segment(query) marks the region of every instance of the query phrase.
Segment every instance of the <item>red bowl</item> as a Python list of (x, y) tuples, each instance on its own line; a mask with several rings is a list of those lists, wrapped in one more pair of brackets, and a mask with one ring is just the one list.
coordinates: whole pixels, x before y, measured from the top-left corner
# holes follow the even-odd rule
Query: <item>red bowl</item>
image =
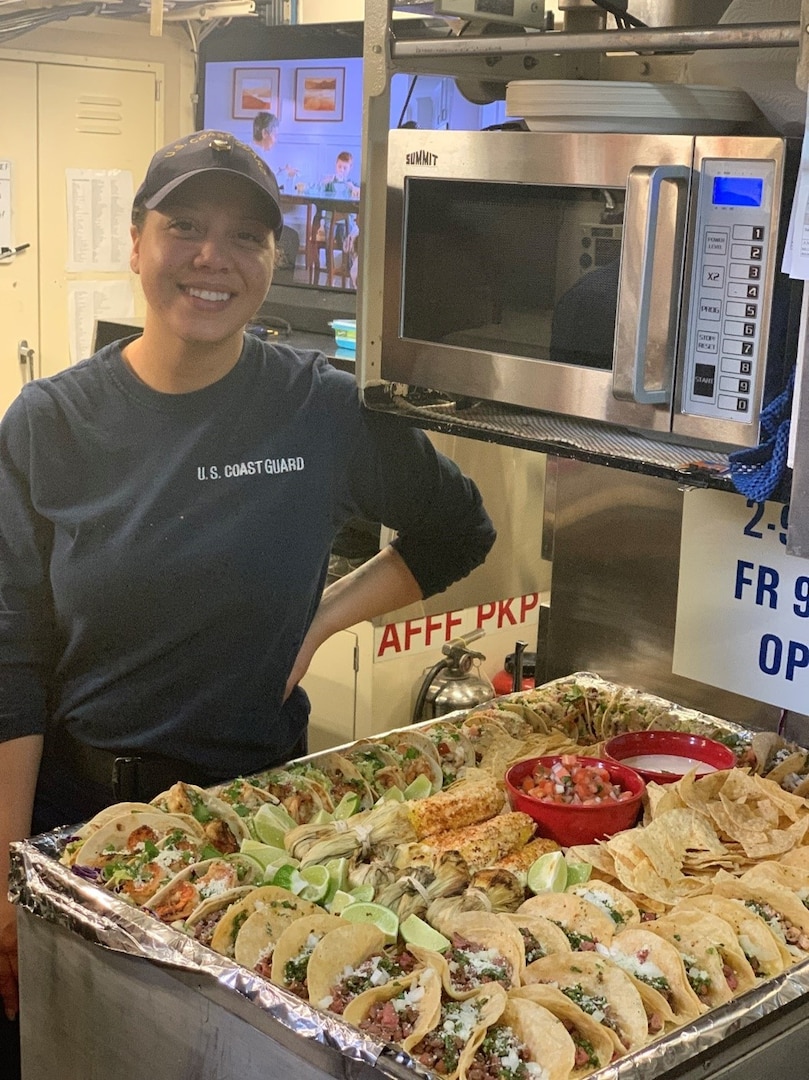
[[(711, 767), (706, 771), (729, 769), (736, 764), (736, 756), (733, 750), (718, 741), (685, 732), (661, 730), (627, 732), (609, 739), (605, 744), (604, 751), (607, 757), (629, 765), (642, 776), (647, 783), (651, 781), (663, 784), (677, 781), (698, 762)], [(666, 768), (654, 767), (654, 762), (636, 762), (632, 759), (662, 756), (683, 759), (681, 768), (675, 761), (666, 762)]]
[(505, 773), (505, 786), (512, 809), (529, 814), (537, 823), (540, 834), (554, 840), (562, 846), (591, 843), (632, 827), (641, 813), (645, 782), (636, 771), (612, 759), (599, 759), (578, 755), (576, 760), (586, 764), (603, 766), (608, 771), (611, 781), (632, 793), (632, 798), (621, 802), (607, 802), (593, 806), (553, 803), (540, 800), (522, 790), (522, 780), (533, 772), (537, 763), (549, 767), (560, 760), (560, 755), (528, 758), (514, 764)]

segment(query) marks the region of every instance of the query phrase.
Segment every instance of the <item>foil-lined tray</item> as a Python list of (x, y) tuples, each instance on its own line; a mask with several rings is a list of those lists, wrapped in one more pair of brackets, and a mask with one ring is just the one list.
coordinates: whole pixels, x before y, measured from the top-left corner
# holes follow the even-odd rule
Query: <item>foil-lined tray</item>
[[(300, 1036), (300, 1057), (307, 1059), (307, 1041), (333, 1048), (345, 1057), (365, 1063), (390, 1080), (401, 1080), (415, 1075), (435, 1080), (436, 1074), (419, 1064), (398, 1046), (377, 1042), (335, 1016), (314, 1007), (143, 911), (85, 880), (57, 860), (65, 841), (74, 831), (75, 825), (11, 845), (10, 893), (13, 900), (29, 912), (78, 935), (94, 945), (144, 959), (166, 967), (205, 975), (229, 992), (250, 1000), (276, 1023)], [(754, 1024), (764, 1021), (809, 992), (809, 959), (760, 984), (739, 997), (589, 1075), (594, 1080), (632, 1080), (640, 1073), (648, 1080), (682, 1069), (688, 1062)], [(579, 672), (545, 685), (549, 687), (573, 681), (617, 694), (625, 692), (670, 715), (671, 722), (688, 724), (688, 730), (723, 731), (744, 740), (754, 734), (738, 725), (605, 680), (589, 672)], [(442, 715), (442, 722), (461, 720), (480, 708)], [(523, 692), (497, 698), (498, 703), (522, 698)], [(320, 755), (314, 754), (298, 760), (316, 761)]]

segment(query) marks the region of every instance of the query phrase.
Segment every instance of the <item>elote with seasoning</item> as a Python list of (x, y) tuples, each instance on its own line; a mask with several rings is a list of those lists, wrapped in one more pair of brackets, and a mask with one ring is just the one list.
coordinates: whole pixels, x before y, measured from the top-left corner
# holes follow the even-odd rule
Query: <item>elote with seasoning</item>
[(439, 852), (456, 851), (464, 860), (472, 873), (495, 864), (506, 856), (521, 849), (534, 835), (535, 823), (529, 815), (516, 811), (496, 815), (482, 822), (459, 829), (449, 830), (422, 840), (423, 845)]
[(491, 775), (476, 771), (433, 795), (423, 799), (406, 803), (408, 817), (418, 840), (481, 822), (498, 814), (504, 804), (504, 792), (499, 782)]

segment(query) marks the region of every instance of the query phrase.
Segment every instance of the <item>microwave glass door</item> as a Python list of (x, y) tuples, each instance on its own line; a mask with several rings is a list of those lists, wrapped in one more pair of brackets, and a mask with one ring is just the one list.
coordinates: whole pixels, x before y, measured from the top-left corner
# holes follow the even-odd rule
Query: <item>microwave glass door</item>
[(623, 227), (624, 190), (529, 184), (505, 184), (445, 179), (409, 178), (406, 183), (406, 219), (400, 332), (404, 338), (591, 369), (612, 370)]

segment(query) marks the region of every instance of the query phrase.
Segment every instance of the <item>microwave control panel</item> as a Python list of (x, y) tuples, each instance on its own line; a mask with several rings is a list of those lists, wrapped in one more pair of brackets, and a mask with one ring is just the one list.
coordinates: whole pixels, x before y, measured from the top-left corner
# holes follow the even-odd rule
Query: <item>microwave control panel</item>
[(681, 409), (684, 413), (745, 423), (759, 421), (753, 395), (758, 375), (765, 363), (767, 343), (761, 330), (766, 267), (776, 228), (773, 213), (773, 196), (776, 164), (770, 160), (707, 159), (703, 161), (697, 201), (688, 325), (685, 344)]

